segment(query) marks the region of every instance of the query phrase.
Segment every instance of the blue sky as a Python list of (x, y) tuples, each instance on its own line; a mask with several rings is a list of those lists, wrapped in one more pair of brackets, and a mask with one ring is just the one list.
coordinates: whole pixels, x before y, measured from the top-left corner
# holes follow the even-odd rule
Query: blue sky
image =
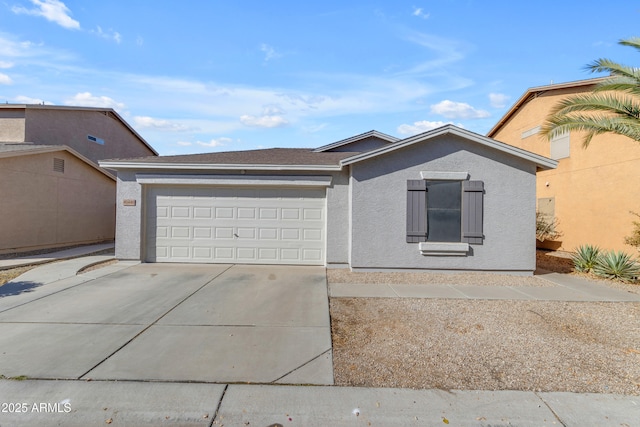
[(617, 45), (619, 39), (639, 35), (640, 2), (621, 2), (604, 8), (602, 2), (554, 1), (519, 2), (467, 0), (369, 1), (215, 1), (211, 0), (161, 1), (0, 0), (0, 102), (113, 107), (162, 155), (277, 147), (316, 147), (374, 129), (402, 138), (449, 122), (484, 135), (529, 87), (590, 78), (583, 66), (602, 56), (631, 65), (640, 64), (640, 52)]

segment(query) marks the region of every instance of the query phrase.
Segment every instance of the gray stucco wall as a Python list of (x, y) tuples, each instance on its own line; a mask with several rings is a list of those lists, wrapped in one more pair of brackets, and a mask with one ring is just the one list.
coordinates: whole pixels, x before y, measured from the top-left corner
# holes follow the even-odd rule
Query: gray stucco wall
[[(144, 211), (146, 202), (145, 186), (138, 183), (136, 179), (136, 173), (157, 175), (161, 174), (167, 177), (174, 175), (197, 175), (202, 178), (211, 175), (238, 175), (242, 171), (210, 171), (198, 173), (191, 171), (174, 171), (150, 170), (138, 171), (120, 170), (117, 175), (116, 258), (142, 260), (144, 255), (143, 245), (145, 228), (144, 219)], [(349, 175), (347, 171), (333, 172), (307, 171), (252, 171), (242, 176), (259, 175), (295, 175), (332, 176), (332, 184), (326, 189), (327, 199), (327, 218), (326, 237), (327, 243), (326, 262), (330, 264), (344, 264), (348, 263), (349, 239), (348, 223), (349, 201)], [(124, 199), (136, 200), (136, 206), (124, 206)]]
[[(458, 137), (448, 135), (420, 144), (397, 150), (389, 154), (353, 164), (351, 180), (352, 190), (352, 234), (351, 267), (355, 269), (416, 269), (505, 271), (526, 273), (535, 270), (535, 193), (536, 167), (533, 163)], [(420, 253), (417, 243), (406, 243), (406, 180), (411, 179), (421, 179), (420, 171), (467, 171), (470, 175), (470, 180), (482, 180), (485, 186), (484, 205), (484, 245), (472, 245), (469, 256), (425, 256)]]
[(373, 136), (364, 139), (329, 150), (327, 151), (342, 152), (363, 152), (368, 151), (379, 148), (384, 146), (391, 145), (388, 141)]
[[(115, 255), (117, 259), (137, 260), (141, 260), (142, 255), (141, 250), (141, 243), (143, 228), (143, 215), (144, 201), (143, 197), (142, 186), (136, 182), (135, 172), (127, 171), (118, 171), (117, 178), (116, 209), (116, 234)], [(124, 206), (124, 199), (135, 200), (135, 206)]]

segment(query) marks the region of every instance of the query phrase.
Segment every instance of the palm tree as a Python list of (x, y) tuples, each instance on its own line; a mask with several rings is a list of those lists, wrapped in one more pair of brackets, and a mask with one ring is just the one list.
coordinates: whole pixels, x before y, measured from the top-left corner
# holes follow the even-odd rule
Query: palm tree
[[(613, 133), (626, 136), (640, 143), (640, 68), (626, 66), (607, 59), (599, 59), (585, 67), (592, 72), (609, 72), (610, 76), (597, 85), (591, 93), (570, 97), (558, 103), (550, 112), (540, 132), (549, 139), (571, 131), (585, 131), (586, 135), (583, 141), (583, 147), (587, 147), (594, 136), (605, 133)], [(619, 41), (619, 45), (628, 46), (640, 50), (640, 36)]]

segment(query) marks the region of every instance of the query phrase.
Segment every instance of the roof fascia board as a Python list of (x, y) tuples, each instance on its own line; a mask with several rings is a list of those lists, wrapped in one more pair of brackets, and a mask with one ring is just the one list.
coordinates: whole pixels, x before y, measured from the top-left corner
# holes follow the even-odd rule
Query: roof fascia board
[(342, 160), (340, 165), (344, 166), (365, 160), (421, 142), (447, 134), (452, 134), (509, 154), (532, 162), (542, 169), (553, 169), (557, 167), (557, 161), (536, 154), (492, 139), (457, 127), (453, 125), (446, 125), (439, 128), (411, 137), (407, 138), (389, 146), (356, 155)]
[(608, 79), (610, 77), (600, 77), (596, 78), (576, 81), (563, 83), (553, 84), (528, 88), (524, 93), (492, 128), (487, 134), (488, 137), (492, 137), (511, 117), (524, 104), (529, 100), (532, 95), (536, 95), (547, 91), (581, 87), (586, 86), (595, 85)]
[(136, 175), (136, 181), (140, 184), (163, 185), (225, 185), (260, 186), (313, 187), (327, 187), (331, 185), (332, 180), (332, 176), (296, 175), (238, 175), (234, 174), (230, 175), (183, 175), (149, 174), (142, 173)]
[(348, 138), (329, 144), (317, 148), (312, 152), (322, 152), (326, 151), (355, 142), (371, 137), (376, 137), (392, 143), (399, 141), (400, 139), (377, 131), (373, 130), (368, 132), (361, 134)]
[(323, 171), (339, 171), (343, 168), (339, 165), (284, 165), (262, 164), (199, 164), (177, 163), (161, 163), (135, 162), (99, 161), (101, 167), (115, 170), (136, 169), (158, 169), (181, 170), (265, 170), (284, 171), (307, 170), (312, 171), (316, 170)]

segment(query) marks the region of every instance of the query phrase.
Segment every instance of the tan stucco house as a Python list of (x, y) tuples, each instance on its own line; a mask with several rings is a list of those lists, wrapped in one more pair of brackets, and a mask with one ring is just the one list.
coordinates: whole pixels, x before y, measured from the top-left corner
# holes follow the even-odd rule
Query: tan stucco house
[(99, 166), (97, 161), (107, 158), (157, 155), (154, 149), (112, 109), (100, 108), (5, 104), (0, 106), (0, 194), (2, 198), (0, 205), (0, 254), (112, 240), (115, 234), (115, 199), (116, 189), (115, 174)]
[(556, 169), (539, 170), (537, 174), (537, 210), (543, 214), (558, 219), (557, 229), (561, 234), (557, 241), (541, 243), (542, 247), (570, 251), (583, 244), (597, 245), (604, 249), (623, 250), (631, 253), (634, 249), (624, 243), (624, 237), (631, 234), (634, 217), (629, 211), (640, 212), (640, 191), (638, 185), (640, 181), (640, 143), (619, 135), (607, 134), (594, 137), (587, 149), (582, 146), (583, 134), (577, 132), (564, 135), (549, 142), (538, 133), (551, 109), (563, 98), (590, 92), (603, 78), (585, 80), (530, 88), (522, 96), (489, 132), (487, 136), (516, 147), (559, 161)]

